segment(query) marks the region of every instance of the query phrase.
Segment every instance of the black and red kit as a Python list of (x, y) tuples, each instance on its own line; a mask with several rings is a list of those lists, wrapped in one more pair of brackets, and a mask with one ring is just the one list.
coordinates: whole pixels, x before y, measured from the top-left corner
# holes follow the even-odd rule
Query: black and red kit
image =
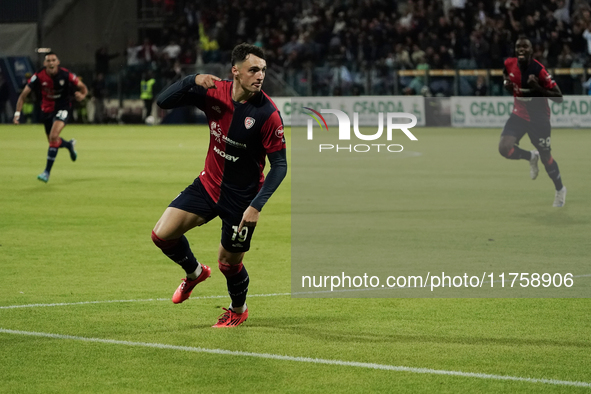
[(536, 97), (523, 97), (523, 90), (529, 89), (527, 82), (530, 75), (537, 77), (541, 87), (549, 90), (555, 87), (556, 83), (541, 63), (533, 58), (526, 67), (521, 67), (516, 57), (506, 59), (504, 73), (516, 87), (513, 92), (515, 99), (513, 113), (517, 116), (527, 121), (550, 121), (550, 109), (546, 98)]
[(28, 86), (32, 89), (41, 93), (41, 109), (43, 113), (48, 114), (58, 111), (71, 109), (71, 98), (77, 89), (79, 83), (79, 79), (75, 74), (64, 68), (59, 67), (56, 75), (49, 75), (44, 68), (33, 75), (28, 82)]
[[(231, 252), (248, 251), (253, 229), (245, 233), (243, 239), (238, 239), (236, 232), (244, 212), (249, 205), (260, 211), (284, 178), (287, 171), (286, 148), (283, 125), (279, 111), (271, 99), (262, 90), (245, 102), (237, 102), (232, 99), (233, 81), (215, 81), (216, 89), (206, 89), (195, 84), (195, 75), (190, 75), (173, 84), (158, 96), (157, 104), (162, 108), (167, 109), (193, 105), (204, 111), (207, 117), (210, 141), (204, 167), (197, 179), (172, 202), (170, 206), (199, 215), (208, 221), (219, 215), (222, 220), (222, 245)], [(269, 160), (271, 168), (265, 180), (263, 172), (266, 156)]]

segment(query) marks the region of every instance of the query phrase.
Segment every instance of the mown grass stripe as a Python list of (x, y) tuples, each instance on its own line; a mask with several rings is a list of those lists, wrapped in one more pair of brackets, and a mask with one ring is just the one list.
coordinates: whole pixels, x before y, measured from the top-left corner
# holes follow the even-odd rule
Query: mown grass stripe
[(137, 342), (67, 335), (6, 329), (0, 328), (0, 333), (57, 339), (108, 344), (184, 351), (190, 352), (249, 357), (316, 364), (331, 365), (412, 373), (454, 376), (470, 378), (499, 380), (546, 384), (562, 386), (571, 386), (591, 388), (591, 383), (585, 382), (538, 378), (528, 378), (512, 376), (447, 370), (439, 370), (427, 368), (420, 368), (369, 363), (349, 361), (301, 357), (263, 353), (259, 353), (218, 349), (212, 349), (197, 347), (180, 346), (156, 343)]

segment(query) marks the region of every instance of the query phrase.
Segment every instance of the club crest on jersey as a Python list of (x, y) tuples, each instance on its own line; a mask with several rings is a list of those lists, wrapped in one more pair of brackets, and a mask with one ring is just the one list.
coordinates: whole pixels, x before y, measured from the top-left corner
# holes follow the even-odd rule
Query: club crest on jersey
[(60, 80), (59, 82), (61, 86), (63, 86), (65, 82), (64, 80)]
[(246, 119), (245, 117), (245, 122), (244, 122), (246, 129), (251, 129), (255, 122), (255, 119), (251, 117), (247, 117)]
[(277, 136), (275, 137), (282, 138), (284, 134), (284, 130), (283, 125), (281, 125), (275, 130), (275, 134)]

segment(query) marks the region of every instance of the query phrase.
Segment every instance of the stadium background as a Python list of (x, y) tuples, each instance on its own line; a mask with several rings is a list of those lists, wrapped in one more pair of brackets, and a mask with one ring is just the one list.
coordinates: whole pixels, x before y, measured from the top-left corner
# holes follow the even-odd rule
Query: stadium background
[[(240, 1), (127, 0), (123, 1), (47, 0), (8, 0), (0, 4), (0, 55), (5, 57), (2, 62), (3, 79), (10, 91), (8, 103), (3, 105), (2, 120), (6, 123), (27, 73), (40, 66), (41, 56), (35, 52), (36, 48), (50, 48), (59, 54), (63, 65), (75, 70), (91, 88), (98, 72), (105, 74), (106, 86), (94, 90), (95, 96), (105, 98), (107, 106), (106, 122), (141, 122), (139, 98), (141, 78), (144, 72), (151, 71), (156, 79), (155, 93), (172, 82), (190, 73), (211, 73), (228, 78), (231, 47), (245, 40), (265, 48), (269, 67), (264, 90), (273, 97), (382, 95), (465, 96), (498, 96), (507, 94), (502, 88), (502, 67), (504, 59), (512, 54), (512, 46), (519, 34), (527, 34), (534, 46), (534, 56), (551, 70), (565, 95), (586, 95), (590, 90), (589, 81), (591, 41), (591, 12), (587, 0), (501, 1), (488, 2), (459, 0), (387, 1), (286, 1), (276, 5), (270, 2)], [(76, 121), (94, 122), (93, 99), (88, 101), (89, 116), (76, 117)], [(8, 57), (26, 56), (32, 61), (15, 64)], [(170, 118), (170, 122), (186, 120), (183, 116)], [(160, 120), (165, 114), (159, 111), (154, 113)]]
[[(35, 180), (47, 144), (40, 125), (0, 125), (0, 392), (588, 392), (591, 387), (589, 299), (295, 299), (290, 296), (291, 173), (266, 208), (257, 232), (257, 247), (249, 252), (251, 318), (238, 331), (215, 331), (210, 328), (226, 298), (225, 282), (216, 272), (190, 301), (177, 308), (169, 302), (180, 275), (149, 241), (150, 230), (166, 205), (201, 170), (209, 135), (198, 112), (156, 113), (166, 123), (189, 122), (188, 126), (144, 126), (143, 103), (139, 99), (142, 72), (152, 71), (158, 82), (155, 92), (189, 72), (210, 72), (227, 78), (230, 50), (237, 41), (257, 42), (269, 52), (269, 70), (264, 88), (272, 97), (297, 97), (322, 105), (327, 99), (389, 102), (407, 94), (424, 101), (426, 110), (434, 101), (450, 112), (427, 112), (426, 124), (440, 126), (418, 128), (421, 156), (401, 157), (382, 170), (400, 185), (388, 214), (397, 216), (383, 237), (392, 243), (391, 258), (412, 265), (413, 258), (454, 263), (501, 261), (518, 270), (522, 262), (560, 268), (562, 260), (581, 266), (576, 282), (588, 280), (589, 234), (591, 234), (588, 122), (552, 133), (570, 198), (564, 210), (551, 208), (553, 189), (544, 174), (531, 183), (525, 162), (523, 168), (497, 155), (499, 126), (483, 129), (444, 127), (461, 119), (451, 100), (512, 100), (500, 88), (502, 58), (511, 55), (514, 38), (522, 30), (533, 39), (537, 57), (552, 70), (568, 100), (586, 103), (589, 72), (589, 1), (258, 1), (5, 0), (0, 2), (0, 63), (5, 97), (0, 122), (11, 123), (14, 100), (28, 73), (41, 66), (36, 48), (53, 48), (64, 65), (82, 76), (95, 95), (86, 103), (87, 116), (79, 108), (63, 137), (79, 139), (80, 159), (75, 164), (61, 157), (51, 183), (44, 185)], [(215, 225), (187, 235), (203, 260), (214, 263), (219, 239)], [(106, 125), (80, 125), (77, 122), (93, 122), (96, 90), (92, 87), (98, 71), (105, 73)], [(371, 235), (372, 223), (361, 229), (360, 239)]]

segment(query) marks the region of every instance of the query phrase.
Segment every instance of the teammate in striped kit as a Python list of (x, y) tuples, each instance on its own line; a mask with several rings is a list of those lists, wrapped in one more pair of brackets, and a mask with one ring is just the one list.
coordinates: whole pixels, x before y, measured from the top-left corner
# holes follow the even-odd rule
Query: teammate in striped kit
[[(187, 275), (174, 294), (172, 300), (176, 304), (187, 299), (196, 285), (209, 277), (211, 272), (209, 267), (196, 261), (184, 234), (192, 228), (203, 225), (218, 216), (222, 219), (222, 233), (218, 256), (218, 267), (226, 277), (231, 303), (213, 327), (234, 327), (243, 323), (248, 317), (246, 301), (249, 277), (242, 261), (245, 254), (249, 249), (254, 230), (264, 205), (283, 180), (287, 172), (286, 149), (282, 120), (277, 108), (270, 98), (261, 90), (266, 70), (266, 63), (263, 50), (250, 44), (239, 44), (232, 52), (232, 81), (223, 81), (214, 75), (190, 75), (168, 87), (158, 98), (157, 103), (161, 108), (168, 109), (191, 105), (197, 106), (207, 114), (210, 134), (210, 143), (204, 167), (197, 179), (172, 201), (152, 231), (152, 240), (167, 256), (181, 266)], [(263, 174), (266, 156), (269, 160), (271, 167), (266, 179)]]
[[(514, 160), (528, 160), (530, 164), (530, 175), (532, 179), (536, 179), (538, 174), (538, 159), (542, 161), (549, 176), (554, 183), (556, 191), (553, 207), (564, 207), (566, 196), (566, 188), (563, 184), (558, 165), (551, 154), (551, 139), (550, 110), (547, 99), (562, 103), (562, 94), (558, 86), (544, 66), (532, 57), (533, 51), (531, 42), (526, 37), (520, 37), (516, 42), (515, 47), (516, 57), (509, 58), (505, 61), (504, 78), (504, 88), (514, 95), (514, 109), (503, 130), (499, 145), (499, 151), (503, 157)], [(527, 133), (536, 150), (528, 151), (521, 149), (518, 145), (520, 140)]]
[(83, 101), (88, 92), (87, 86), (80, 81), (76, 75), (64, 68), (59, 67), (60, 61), (55, 53), (49, 52), (45, 56), (43, 69), (35, 73), (30, 79), (18, 98), (16, 109), (13, 120), (13, 124), (19, 124), (20, 115), (25, 99), (33, 89), (40, 90), (42, 99), (41, 104), (42, 118), (49, 144), (46, 168), (37, 178), (41, 181), (48, 182), (51, 170), (59, 148), (65, 148), (69, 150), (71, 160), (75, 161), (77, 157), (74, 139), (67, 141), (59, 136), (67, 122), (72, 108), (71, 95), (78, 101)]

